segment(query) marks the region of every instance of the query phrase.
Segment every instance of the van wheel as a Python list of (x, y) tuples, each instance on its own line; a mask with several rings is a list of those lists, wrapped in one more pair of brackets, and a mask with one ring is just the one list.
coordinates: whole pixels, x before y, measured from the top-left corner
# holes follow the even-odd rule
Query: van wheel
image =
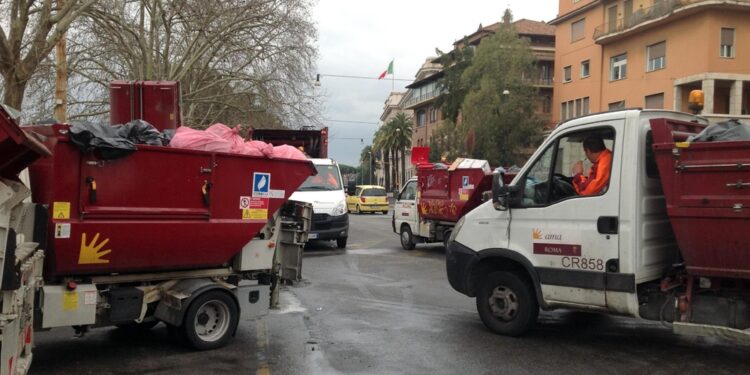
[(495, 333), (508, 336), (519, 336), (529, 329), (536, 321), (539, 310), (538, 304), (530, 282), (525, 278), (514, 272), (506, 271), (490, 273), (481, 284), (476, 299), (477, 309), (481, 319), (485, 326)]
[(235, 332), (239, 319), (239, 309), (234, 299), (224, 291), (213, 290), (204, 293), (197, 297), (190, 305), (186, 313), (183, 324), (184, 336), (188, 343), (196, 349), (201, 350), (215, 349), (224, 346)]
[(411, 230), (408, 225), (402, 225), (400, 233), (400, 238), (401, 244), (403, 249), (407, 250), (411, 250), (415, 248), (415, 240)]
[(337, 248), (342, 249), (346, 248), (348, 237), (346, 237), (336, 238)]

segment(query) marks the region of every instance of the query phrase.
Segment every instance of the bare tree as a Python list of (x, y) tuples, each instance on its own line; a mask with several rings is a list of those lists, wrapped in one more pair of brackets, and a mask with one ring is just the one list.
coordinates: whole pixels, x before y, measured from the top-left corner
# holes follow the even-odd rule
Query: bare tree
[(3, 79), (3, 103), (21, 109), (27, 84), (40, 65), (48, 56), (73, 22), (78, 17), (96, 1), (94, 0), (67, 0), (63, 6), (52, 0), (13, 0), (5, 3), (0, 1), (0, 13), (7, 16), (0, 26), (0, 73)]
[(71, 102), (71, 118), (98, 116), (108, 111), (107, 90), (109, 82), (114, 79), (145, 80), (180, 80), (182, 85), (183, 116), (186, 123), (200, 127), (216, 121), (229, 123), (254, 121), (263, 125), (282, 122), (288, 125), (319, 125), (319, 106), (314, 95), (312, 78), (317, 51), (314, 46), (316, 31), (310, 15), (310, 0), (234, 0), (210, 2), (198, 0), (102, 0), (88, 10), (88, 17), (81, 19), (73, 31), (78, 35), (69, 41), (71, 88), (77, 95)]

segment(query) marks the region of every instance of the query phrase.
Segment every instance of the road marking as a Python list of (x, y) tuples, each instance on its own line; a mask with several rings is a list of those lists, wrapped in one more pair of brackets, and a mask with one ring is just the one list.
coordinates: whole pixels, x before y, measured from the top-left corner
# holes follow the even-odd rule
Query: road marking
[(258, 320), (256, 323), (256, 340), (258, 349), (256, 354), (258, 361), (259, 367), (257, 371), (256, 370), (256, 375), (270, 375), (271, 373), (270, 369), (267, 362), (265, 352), (268, 345), (268, 341), (267, 330), (264, 320)]

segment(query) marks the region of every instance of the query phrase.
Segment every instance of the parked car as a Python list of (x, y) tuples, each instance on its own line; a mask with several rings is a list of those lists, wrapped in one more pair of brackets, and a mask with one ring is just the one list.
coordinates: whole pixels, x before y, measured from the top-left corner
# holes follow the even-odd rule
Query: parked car
[(375, 185), (357, 185), (353, 191), (350, 189), (347, 198), (347, 207), (349, 211), (358, 214), (364, 212), (381, 212), (387, 215), (389, 206), (388, 205), (387, 194), (384, 187)]

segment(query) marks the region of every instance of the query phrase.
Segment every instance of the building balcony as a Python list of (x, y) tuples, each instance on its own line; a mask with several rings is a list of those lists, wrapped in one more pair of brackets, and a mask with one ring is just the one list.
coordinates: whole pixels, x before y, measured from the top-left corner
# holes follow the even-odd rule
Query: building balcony
[(606, 44), (616, 40), (634, 30), (662, 23), (667, 18), (674, 16), (678, 16), (683, 17), (703, 10), (710, 7), (715, 7), (729, 9), (738, 9), (750, 7), (750, 0), (661, 0), (650, 7), (634, 10), (628, 17), (621, 17), (615, 20), (601, 25), (595, 28), (593, 37), (595, 42), (599, 44)]
[(548, 78), (542, 77), (540, 78), (528, 78), (524, 79), (524, 82), (538, 88), (553, 88), (554, 83), (552, 78)]
[(404, 102), (403, 107), (405, 109), (410, 109), (418, 105), (428, 101), (432, 100), (441, 94), (443, 92), (440, 90), (434, 90), (418, 95), (414, 95)]

